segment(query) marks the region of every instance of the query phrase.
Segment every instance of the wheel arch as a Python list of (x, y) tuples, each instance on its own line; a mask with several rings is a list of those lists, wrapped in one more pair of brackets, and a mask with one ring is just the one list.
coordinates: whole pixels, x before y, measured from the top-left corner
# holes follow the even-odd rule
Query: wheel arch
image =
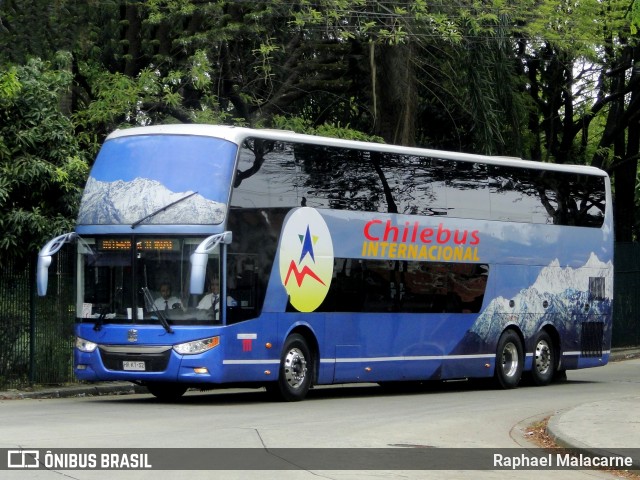
[(557, 356), (556, 366), (555, 367), (556, 371), (560, 368), (561, 350), (561, 338), (559, 333), (556, 327), (552, 324), (546, 324), (536, 332), (536, 334), (531, 340), (531, 351), (533, 352), (535, 348), (535, 339), (540, 332), (544, 332), (548, 334), (551, 339), (553, 347)]
[(518, 325), (514, 324), (509, 324), (503, 328), (503, 329), (497, 337), (496, 342), (496, 346), (501, 336), (505, 334), (505, 332), (509, 331), (513, 331), (519, 338), (523, 349), (523, 354), (526, 358), (527, 348), (527, 342), (525, 337), (521, 329)]

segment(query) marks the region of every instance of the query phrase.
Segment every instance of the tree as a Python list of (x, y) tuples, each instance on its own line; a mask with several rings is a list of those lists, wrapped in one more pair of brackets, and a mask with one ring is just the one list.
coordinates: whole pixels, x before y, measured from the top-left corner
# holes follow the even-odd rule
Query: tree
[(46, 60), (52, 60), (59, 50), (71, 51), (77, 42), (78, 34), (85, 26), (84, 22), (77, 20), (86, 18), (86, 12), (92, 8), (96, 0), (89, 0), (85, 2), (38, 0), (1, 0), (0, 5), (0, 38), (4, 47), (0, 50), (0, 66), (10, 63), (17, 64), (24, 64), (29, 58), (36, 57)]
[(536, 139), (531, 153), (533, 158), (561, 163), (590, 164), (607, 170), (613, 179), (615, 199), (614, 217), (617, 241), (630, 241), (634, 239), (635, 195), (639, 141), (637, 121), (640, 105), (638, 91), (640, 77), (634, 67), (640, 58), (637, 45), (638, 37), (631, 12), (638, 10), (637, 2), (625, 0), (570, 2), (546, 0), (538, 6), (541, 16), (527, 24), (520, 42), (520, 52), (523, 63), (523, 72), (528, 78), (528, 91), (536, 108), (530, 111), (529, 129)]
[(62, 68), (57, 68), (53, 64), (36, 59), (29, 60), (25, 66), (11, 67), (0, 74), (0, 224), (3, 234), (0, 240), (0, 260), (8, 256), (19, 258), (37, 250), (45, 240), (58, 233), (72, 229), (79, 202), (81, 187), (86, 179), (88, 164), (75, 136), (73, 122), (61, 112), (60, 101), (69, 88), (72, 77), (67, 67), (69, 60), (68, 54), (60, 54), (58, 59)]

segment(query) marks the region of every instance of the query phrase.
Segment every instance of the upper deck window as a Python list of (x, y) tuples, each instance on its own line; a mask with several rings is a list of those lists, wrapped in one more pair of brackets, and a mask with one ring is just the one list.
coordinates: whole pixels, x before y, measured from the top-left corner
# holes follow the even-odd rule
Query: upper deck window
[(606, 206), (605, 177), (601, 176), (501, 165), (335, 147), (249, 139), (241, 150), (232, 201), (233, 206), (247, 208), (263, 208), (304, 206), (345, 210), (422, 215), (528, 223), (591, 227), (599, 228), (603, 225)]

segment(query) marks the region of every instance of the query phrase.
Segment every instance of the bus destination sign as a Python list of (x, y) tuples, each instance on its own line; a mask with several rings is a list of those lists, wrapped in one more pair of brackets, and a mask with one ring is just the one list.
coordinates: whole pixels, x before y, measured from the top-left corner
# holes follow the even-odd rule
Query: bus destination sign
[[(143, 250), (147, 251), (151, 250), (156, 251), (175, 251), (179, 246), (175, 240), (169, 239), (143, 239), (136, 242), (138, 251)], [(104, 251), (129, 251), (131, 248), (131, 240), (129, 239), (106, 238), (98, 240), (98, 249)]]

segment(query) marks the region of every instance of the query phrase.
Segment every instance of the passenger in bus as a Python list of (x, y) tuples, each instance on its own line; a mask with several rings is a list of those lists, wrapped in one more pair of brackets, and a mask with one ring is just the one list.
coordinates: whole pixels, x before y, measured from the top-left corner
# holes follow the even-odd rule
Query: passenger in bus
[[(204, 310), (212, 310), (215, 312), (219, 312), (220, 300), (220, 283), (219, 279), (215, 278), (210, 282), (210, 292), (201, 299), (197, 306), (197, 309)], [(231, 307), (238, 306), (236, 301), (232, 296), (227, 296), (227, 306)]]
[(177, 297), (172, 295), (172, 288), (170, 282), (164, 282), (160, 284), (160, 294), (161, 296), (154, 301), (154, 304), (157, 309), (163, 311), (167, 311), (173, 309), (183, 308), (181, 300)]

